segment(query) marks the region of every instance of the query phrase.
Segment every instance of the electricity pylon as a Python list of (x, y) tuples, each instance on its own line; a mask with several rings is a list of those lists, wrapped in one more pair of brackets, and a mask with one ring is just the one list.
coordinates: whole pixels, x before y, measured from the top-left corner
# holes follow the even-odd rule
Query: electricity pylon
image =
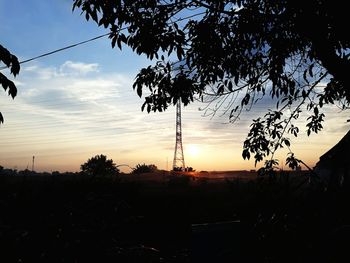
[(185, 169), (185, 164), (183, 150), (182, 141), (182, 137), (181, 118), (181, 102), (179, 99), (176, 106), (176, 139), (174, 155), (173, 166), (173, 170), (177, 170), (180, 169), (184, 171)]

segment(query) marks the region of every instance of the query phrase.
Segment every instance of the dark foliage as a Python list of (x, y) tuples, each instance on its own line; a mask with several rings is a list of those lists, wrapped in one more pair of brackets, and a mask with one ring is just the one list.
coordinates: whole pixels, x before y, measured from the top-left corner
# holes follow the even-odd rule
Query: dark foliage
[(350, 84), (348, 76), (350, 71), (349, 52), (350, 43), (347, 30), (348, 14), (341, 1), (313, 0), (301, 2), (287, 0), (277, 1), (271, 0), (253, 1), (249, 0), (217, 1), (210, 0), (128, 1), (112, 1), (74, 0), (73, 9), (80, 8), (87, 20), (92, 19), (99, 25), (111, 30), (112, 48), (116, 45), (121, 49), (123, 45), (128, 45), (138, 54), (145, 54), (148, 58), (157, 60), (154, 65), (141, 69), (135, 80), (133, 87), (141, 98), (144, 89), (148, 89), (150, 93), (146, 95), (142, 110), (153, 111), (164, 111), (170, 104), (174, 104), (180, 99), (186, 106), (197, 96), (211, 105), (209, 114), (215, 114), (225, 102), (229, 105), (222, 110), (229, 115), (230, 121), (234, 122), (244, 109), (248, 109), (266, 95), (276, 101), (276, 109), (268, 111), (266, 115), (254, 120), (247, 138), (243, 146), (243, 158), (248, 159), (252, 156), (257, 163), (268, 157), (270, 161), (277, 162), (273, 158), (275, 151), (282, 147), (290, 148), (290, 141), (287, 136), (297, 136), (300, 129), (294, 125), (303, 110), (311, 113), (307, 120), (306, 130), (308, 135), (320, 131), (325, 117), (321, 110), (325, 104), (336, 104), (344, 110), (349, 107), (350, 97)]
[(107, 159), (107, 157), (106, 156), (101, 154), (102, 155), (97, 155), (93, 157), (83, 164), (81, 166), (81, 170), (83, 174), (90, 176), (110, 176), (117, 175), (119, 174), (119, 170), (116, 166), (112, 159)]
[[(16, 56), (12, 54), (5, 48), (1, 45), (0, 46), (0, 62), (4, 64), (5, 64), (6, 67), (10, 69), (10, 73), (14, 76), (15, 76), (19, 73), (20, 69), (20, 65), (18, 60)], [(0, 73), (0, 83), (5, 91), (7, 91), (10, 96), (14, 99), (14, 98), (17, 94), (17, 89), (13, 81), (9, 80), (4, 74)], [(3, 123), (4, 120), (2, 115), (0, 111), (0, 123)]]
[(135, 174), (147, 173), (154, 172), (158, 170), (156, 165), (153, 164), (147, 165), (145, 163), (143, 164), (137, 164), (135, 168), (133, 169), (132, 173)]

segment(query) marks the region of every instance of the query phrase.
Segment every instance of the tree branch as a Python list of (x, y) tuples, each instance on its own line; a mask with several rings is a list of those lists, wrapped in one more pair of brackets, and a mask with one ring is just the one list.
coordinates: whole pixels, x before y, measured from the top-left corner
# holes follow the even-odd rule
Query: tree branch
[(236, 14), (236, 12), (235, 11), (231, 11), (221, 10), (214, 8), (214, 7), (204, 3), (200, 1), (194, 0), (191, 1), (201, 7), (203, 7), (211, 11), (220, 13), (230, 15), (230, 16)]

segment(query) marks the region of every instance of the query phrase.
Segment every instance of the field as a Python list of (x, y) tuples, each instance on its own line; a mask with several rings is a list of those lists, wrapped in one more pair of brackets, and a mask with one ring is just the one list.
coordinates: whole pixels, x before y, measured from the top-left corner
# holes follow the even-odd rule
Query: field
[(0, 228), (1, 262), (317, 262), (341, 262), (346, 254), (346, 247), (350, 240), (350, 220), (348, 213), (348, 190), (326, 191), (316, 183), (309, 184), (305, 174), (281, 174), (275, 178), (257, 178), (255, 172), (243, 172), (210, 172), (194, 173), (190, 176), (174, 175), (164, 172), (135, 175), (122, 175), (118, 178), (93, 178), (78, 176), (0, 176)]

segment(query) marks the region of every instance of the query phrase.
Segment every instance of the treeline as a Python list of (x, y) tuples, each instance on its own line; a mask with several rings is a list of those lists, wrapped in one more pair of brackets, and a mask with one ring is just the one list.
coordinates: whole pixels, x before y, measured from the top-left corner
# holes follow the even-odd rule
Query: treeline
[(47, 172), (38, 172), (31, 170), (27, 168), (23, 170), (11, 169), (5, 168), (0, 165), (0, 175), (9, 176), (71, 176), (75, 176), (79, 175), (90, 176), (94, 177), (97, 176), (117, 176), (121, 173), (118, 167), (123, 166), (128, 166), (131, 170), (130, 174), (137, 174), (154, 172), (158, 171), (157, 165), (151, 164), (137, 164), (134, 168), (127, 165), (118, 165), (114, 163), (112, 159), (108, 159), (106, 155), (101, 154), (92, 157), (84, 163), (80, 165), (80, 172), (61, 172), (57, 171)]

